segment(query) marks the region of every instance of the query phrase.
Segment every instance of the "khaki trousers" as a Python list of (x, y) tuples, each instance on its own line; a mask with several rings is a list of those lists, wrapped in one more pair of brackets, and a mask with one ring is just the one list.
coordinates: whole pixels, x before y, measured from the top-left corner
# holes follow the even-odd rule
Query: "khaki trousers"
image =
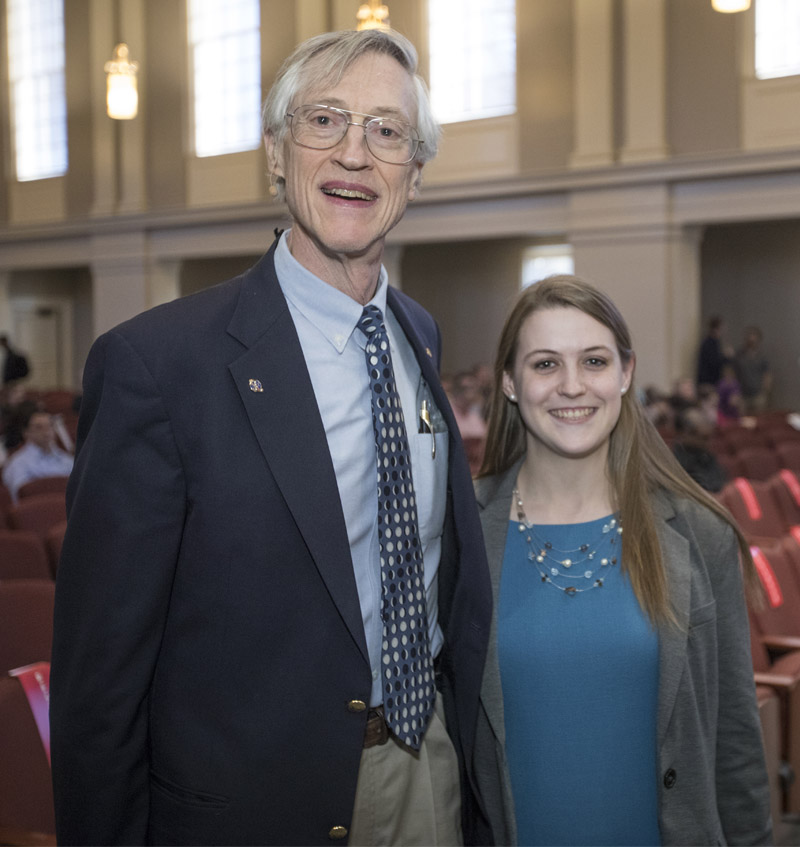
[(360, 847), (386, 847), (391, 844), (406, 847), (459, 847), (463, 842), (461, 827), (461, 803), (457, 755), (445, 727), (441, 694), (437, 694), (435, 708), (419, 752), (413, 751), (391, 736), (386, 744), (373, 746), (362, 751), (356, 796), (348, 843)]

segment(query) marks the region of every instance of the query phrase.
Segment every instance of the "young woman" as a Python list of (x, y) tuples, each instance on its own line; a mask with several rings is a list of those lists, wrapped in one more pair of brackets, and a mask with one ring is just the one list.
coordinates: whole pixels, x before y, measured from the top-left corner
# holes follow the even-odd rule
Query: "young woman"
[(476, 758), (483, 796), (497, 844), (546, 845), (764, 844), (770, 842), (769, 796), (754, 689), (743, 579), (754, 586), (756, 578), (746, 542), (723, 509), (685, 474), (644, 414), (633, 389), (635, 359), (627, 325), (607, 295), (572, 275), (548, 278), (524, 291), (506, 322), (499, 344), (486, 453), (476, 486), (493, 581), (495, 604), (492, 640), (484, 678)]

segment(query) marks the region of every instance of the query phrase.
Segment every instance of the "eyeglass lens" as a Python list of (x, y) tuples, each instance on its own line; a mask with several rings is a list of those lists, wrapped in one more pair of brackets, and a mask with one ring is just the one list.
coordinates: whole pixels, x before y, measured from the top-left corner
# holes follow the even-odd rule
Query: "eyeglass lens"
[[(290, 117), (293, 137), (298, 144), (314, 149), (327, 149), (335, 146), (346, 134), (348, 126), (352, 124), (349, 113), (328, 106), (299, 106)], [(389, 118), (376, 118), (371, 119), (364, 124), (364, 132), (369, 150), (377, 158), (388, 163), (402, 164), (411, 160), (416, 152), (419, 141), (413, 128), (405, 122)]]

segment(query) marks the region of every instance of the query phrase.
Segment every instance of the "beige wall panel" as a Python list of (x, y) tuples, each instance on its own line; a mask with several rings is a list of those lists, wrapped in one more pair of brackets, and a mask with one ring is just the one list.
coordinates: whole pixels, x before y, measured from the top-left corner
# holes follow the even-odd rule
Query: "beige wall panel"
[(443, 340), (442, 372), (451, 374), (479, 363), (493, 363), (497, 341), (507, 314), (520, 289), (521, 258), (523, 247), (532, 242), (519, 239), (491, 241), (469, 241), (458, 244), (432, 244), (406, 247), (403, 252), (402, 267), (403, 290), (429, 310), (440, 324)]
[(519, 121), (520, 171), (531, 172), (567, 167), (573, 146), (572, 106), (573, 102), (573, 59), (572, 4), (566, 0), (517, 0), (518, 45), (517, 50), (517, 101)]
[(739, 119), (740, 111), (737, 15), (719, 14), (712, 9), (710, 3), (693, 0), (670, 0), (667, 4), (667, 130), (670, 149), (676, 155), (735, 149), (739, 144)]
[(184, 161), (188, 151), (189, 128), (188, 123), (189, 108), (188, 57), (184, 2), (147, 0), (146, 7), (147, 68), (142, 68), (140, 84), (140, 108), (146, 127), (147, 168), (146, 172), (148, 204), (154, 210), (186, 206), (186, 181)]
[(751, 150), (800, 146), (800, 77), (794, 76), (785, 78), (766, 80), (751, 80), (745, 83), (743, 95), (744, 118), (743, 133), (743, 145), (745, 149)]
[(69, 14), (65, 16), (65, 48), (67, 57), (66, 82), (69, 169), (66, 178), (66, 209), (68, 217), (84, 217), (90, 213), (94, 199), (94, 149), (92, 133), (93, 120), (92, 75), (102, 75), (102, 67), (93, 67), (90, 62), (91, 51), (90, 3), (86, 0), (69, 0)]
[(10, 224), (15, 225), (19, 224), (50, 223), (64, 220), (66, 216), (66, 178), (55, 178), (21, 182), (15, 180), (8, 183), (10, 215)]
[(266, 96), (282, 63), (300, 41), (327, 30), (329, 25), (329, 16), (326, 8), (328, 3), (315, 0), (305, 0), (295, 3), (295, 0), (261, 0), (262, 99)]
[[(5, 0), (0, 0), (0, 186), (5, 187), (12, 178), (14, 173), (12, 152), (10, 116), (10, 94), (9, 90), (6, 21), (7, 23)], [(10, 212), (8, 192), (0, 189), (0, 226), (8, 222)], [(0, 311), (0, 326), (2, 326), (2, 315)]]
[(266, 157), (262, 146), (255, 150), (239, 153), (209, 157), (191, 157), (187, 163), (187, 178), (188, 206), (225, 205), (263, 200), (265, 193), (265, 187), (268, 183)]
[(430, 184), (488, 179), (495, 177), (509, 176), (519, 172), (519, 133), (517, 115), (510, 115), (482, 120), (448, 124), (444, 126), (437, 157), (425, 166), (425, 181)]

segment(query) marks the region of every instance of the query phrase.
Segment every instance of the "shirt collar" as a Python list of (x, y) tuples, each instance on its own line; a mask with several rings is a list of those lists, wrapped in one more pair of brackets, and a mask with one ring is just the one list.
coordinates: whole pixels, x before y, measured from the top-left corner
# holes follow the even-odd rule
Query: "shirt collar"
[[(364, 307), (345, 294), (316, 276), (299, 263), (291, 253), (287, 241), (288, 230), (282, 234), (274, 254), (275, 267), (280, 286), (287, 299), (306, 319), (310, 321), (341, 355), (362, 314)], [(378, 307), (385, 316), (388, 282), (386, 269), (382, 265), (375, 294), (369, 303)], [(358, 333), (357, 338), (360, 346), (365, 346), (362, 337)]]

